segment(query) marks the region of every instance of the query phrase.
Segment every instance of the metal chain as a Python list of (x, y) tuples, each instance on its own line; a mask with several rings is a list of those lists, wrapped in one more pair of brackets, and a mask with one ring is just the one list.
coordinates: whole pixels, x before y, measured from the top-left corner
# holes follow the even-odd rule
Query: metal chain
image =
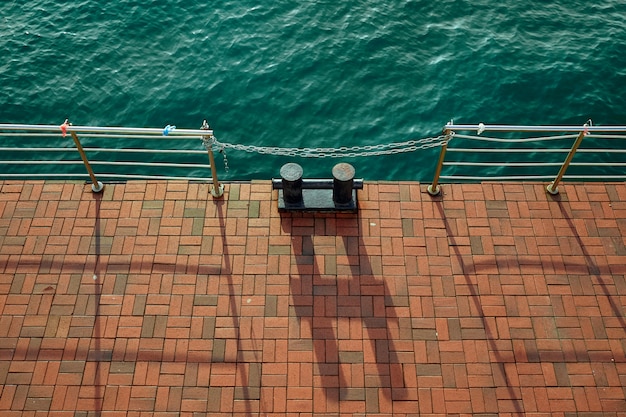
[(333, 148), (295, 148), (269, 147), (250, 145), (232, 144), (218, 141), (214, 136), (210, 137), (210, 143), (207, 137), (203, 137), (204, 147), (212, 146), (216, 147), (224, 155), (226, 167), (225, 149), (231, 149), (251, 153), (266, 154), (280, 156), (311, 158), (365, 157), (387, 155), (411, 152), (440, 146), (448, 140), (446, 135), (439, 136), (407, 141), (375, 145), (369, 145)]
[(217, 151), (222, 154), (223, 158), (225, 172), (229, 172), (229, 166), (227, 156), (225, 151), (225, 147), (219, 143), (219, 148), (216, 138), (213, 136), (202, 136), (203, 147), (208, 150), (216, 148)]
[(224, 148), (223, 147), (218, 151), (222, 154), (223, 158), (225, 172), (229, 172), (229, 168), (227, 156)]

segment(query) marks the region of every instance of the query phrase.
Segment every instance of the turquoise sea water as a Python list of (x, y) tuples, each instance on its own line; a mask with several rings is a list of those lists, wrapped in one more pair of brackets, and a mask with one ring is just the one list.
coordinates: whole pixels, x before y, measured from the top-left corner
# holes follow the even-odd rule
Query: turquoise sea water
[[(176, 126), (196, 129), (207, 118), (220, 141), (265, 146), (328, 147), (381, 144), (437, 135), (451, 118), (457, 123), (537, 124), (581, 124), (590, 118), (597, 124), (626, 124), (626, 25), (626, 2), (615, 0), (592, 2), (576, 0), (551, 1), (439, 0), (268, 1), (231, 0), (215, 1), (180, 0), (164, 1), (113, 0), (109, 1), (5, 0), (0, 3), (0, 123), (59, 124), (67, 117), (78, 125), (150, 127)], [(277, 176), (281, 165), (291, 160), (303, 165), (306, 177), (327, 177), (337, 160), (297, 159), (229, 151), (229, 173), (217, 159), (221, 178), (234, 180)], [(370, 179), (426, 180), (432, 175), (437, 149), (391, 156), (350, 159), (360, 177)]]

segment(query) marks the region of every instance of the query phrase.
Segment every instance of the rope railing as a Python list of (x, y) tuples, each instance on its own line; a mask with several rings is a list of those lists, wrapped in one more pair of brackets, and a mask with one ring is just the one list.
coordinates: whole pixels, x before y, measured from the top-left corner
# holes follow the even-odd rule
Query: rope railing
[[(101, 191), (103, 186), (97, 177), (117, 179), (206, 180), (206, 175), (198, 176), (194, 173), (210, 170), (213, 183), (212, 195), (219, 198), (223, 193), (223, 186), (218, 182), (213, 150), (222, 151), (226, 170), (228, 166), (225, 149), (259, 154), (311, 158), (364, 157), (398, 154), (439, 147), (440, 152), (432, 184), (427, 189), (432, 196), (441, 192), (440, 181), (481, 181), (490, 180), (541, 181), (554, 178), (546, 188), (552, 194), (558, 194), (558, 185), (563, 179), (612, 180), (626, 180), (626, 176), (620, 172), (597, 175), (566, 174), (568, 167), (595, 168), (626, 168), (626, 161), (615, 160), (626, 153), (626, 144), (617, 141), (626, 140), (626, 126), (593, 126), (590, 120), (581, 126), (568, 126), (486, 125), (482, 123), (474, 125), (447, 123), (441, 135), (398, 142), (331, 148), (296, 148), (235, 144), (218, 141), (205, 120), (200, 129), (179, 129), (169, 125), (164, 128), (145, 128), (82, 126), (74, 126), (66, 120), (62, 125), (0, 124), (0, 150), (4, 158), (0, 158), (0, 167), (6, 167), (6, 172), (0, 172), (0, 178), (71, 178), (85, 175), (68, 172), (16, 172), (15, 168), (26, 165), (63, 166), (84, 165), (91, 180), (94, 193)], [(611, 160), (600, 160), (596, 162), (571, 161), (577, 153), (616, 156)], [(132, 156), (151, 154), (169, 159), (150, 162), (135, 161)], [(151, 140), (170, 141), (168, 149), (146, 147), (144, 143)], [(133, 171), (134, 168), (168, 168), (155, 174)], [(191, 149), (186, 142), (200, 139), (205, 150)], [(92, 166), (121, 168), (111, 172), (94, 172)], [(125, 139), (124, 147), (115, 147), (111, 140)], [(502, 168), (527, 170), (503, 175)], [(98, 159), (104, 154), (115, 154), (117, 159)], [(199, 161), (200, 155), (205, 158), (208, 153), (209, 163)], [(514, 137), (524, 133), (533, 133), (532, 137)], [(184, 146), (171, 145), (177, 141), (186, 141)], [(27, 146), (27, 140), (36, 141), (35, 146)], [(547, 172), (559, 166), (558, 174)], [(468, 173), (458, 173), (463, 168), (473, 170)], [(176, 175), (175, 170), (185, 170), (184, 175)], [(42, 141), (49, 140), (50, 146), (41, 146)], [(83, 147), (81, 140), (88, 140), (89, 146)], [(483, 155), (483, 160), (471, 159), (477, 155)], [(584, 143), (591, 143), (593, 147), (580, 147)], [(486, 174), (480, 174), (479, 169), (487, 170)], [(493, 131), (494, 135), (481, 135)], [(550, 155), (558, 159), (547, 160)], [(565, 161), (560, 155), (566, 153)]]
[[(95, 126), (74, 126), (67, 119), (62, 125), (7, 124), (0, 124), (0, 137), (3, 141), (2, 145), (13, 142), (14, 146), (0, 146), (4, 159), (0, 159), (0, 166), (6, 168), (0, 174), (0, 178), (75, 178), (84, 175), (57, 170), (45, 172), (15, 172), (17, 167), (26, 165), (44, 167), (70, 167), (74, 165), (84, 165), (91, 180), (93, 192), (101, 192), (104, 186), (97, 178), (108, 178), (117, 180), (140, 179), (173, 180), (206, 180), (207, 176), (200, 176), (196, 173), (214, 169), (210, 163), (202, 162), (202, 156), (205, 162), (208, 151), (209, 161), (212, 156), (212, 149), (197, 150), (188, 148), (187, 142), (194, 141), (200, 146), (206, 138), (211, 138), (214, 132), (205, 124), (199, 129), (181, 129), (168, 125), (164, 129), (154, 128), (107, 127)], [(151, 148), (148, 141), (167, 140), (174, 143), (183, 141), (185, 146), (170, 145), (172, 149)], [(136, 146), (132, 148), (111, 147), (111, 140), (124, 139)], [(162, 155), (161, 160), (143, 162), (132, 159), (132, 155), (142, 155), (145, 160), (146, 155)], [(219, 183), (216, 174), (213, 178), (213, 187), (212, 194), (216, 197), (222, 196), (223, 188)], [(116, 172), (100, 172), (96, 175), (92, 166), (105, 167), (117, 167)], [(40, 145), (45, 141), (52, 144), (48, 146), (28, 146), (29, 141), (36, 141), (35, 145)], [(137, 171), (146, 168), (161, 171), (155, 174)], [(98, 159), (102, 154), (119, 155), (113, 158)], [(81, 140), (88, 140), (91, 146), (83, 148)], [(182, 170), (183, 175), (175, 175), (177, 170)], [(106, 145), (101, 147), (95, 146), (103, 141)], [(165, 176), (161, 168), (167, 169)], [(75, 158), (77, 150), (80, 159)], [(73, 142), (67, 140), (68, 134)], [(162, 160), (165, 156), (170, 160)]]
[(455, 124), (451, 122), (444, 126), (444, 131), (448, 130), (452, 132), (467, 131), (475, 131), (479, 134), (490, 131), (499, 132), (561, 132), (565, 133), (570, 132), (579, 132), (584, 129), (588, 133), (597, 132), (626, 132), (626, 126), (617, 125), (603, 126), (592, 126), (589, 119), (583, 126), (567, 125), (548, 125), (544, 126), (524, 125), (490, 125), (482, 123), (476, 124)]
[[(53, 166), (70, 166), (83, 164), (92, 182), (92, 191), (97, 192), (102, 190), (103, 185), (97, 178), (92, 166), (141, 167), (150, 167), (174, 169), (182, 168), (199, 170), (210, 169), (213, 182), (212, 196), (219, 197), (223, 192), (223, 186), (219, 183), (215, 166), (214, 149), (222, 153), (225, 171), (228, 171), (227, 150), (267, 155), (306, 158), (338, 158), (371, 157), (412, 152), (442, 146), (445, 135), (369, 145), (330, 147), (303, 148), (241, 144), (218, 141), (205, 120), (200, 129), (181, 129), (168, 125), (164, 129), (154, 128), (105, 127), (97, 126), (81, 126), (73, 125), (67, 120), (61, 125), (0, 124), (0, 140), (20, 140), (19, 146), (0, 146), (6, 159), (0, 159), (0, 166), (18, 166), (28, 165)], [(118, 139), (131, 140), (194, 140), (201, 139), (206, 151), (179, 148), (175, 149), (158, 149), (138, 147), (112, 147), (110, 140)], [(142, 154), (171, 155), (177, 154), (189, 157), (208, 153), (209, 164), (186, 161), (182, 163), (176, 162), (141, 162), (129, 160), (129, 156)], [(115, 173), (98, 173), (98, 177), (121, 179), (150, 178), (159, 179), (185, 179), (200, 180), (205, 179), (187, 175), (183, 176), (150, 175), (120, 172)], [(0, 178), (38, 177), (43, 178), (70, 178), (78, 175), (65, 172), (31, 172), (27, 173), (0, 172)], [(24, 140), (37, 140), (39, 145), (43, 140), (51, 139), (64, 146), (25, 146)], [(114, 161), (93, 159), (109, 153), (118, 155), (120, 160)], [(19, 160), (6, 155), (21, 155), (26, 154), (37, 154), (37, 158)], [(106, 146), (97, 147), (91, 142), (106, 141)], [(71, 142), (63, 140), (69, 133), (74, 143), (74, 147), (70, 147)], [(88, 140), (90, 145), (84, 148), (81, 140)], [(81, 160), (75, 159), (77, 150)]]
[(82, 126), (69, 124), (63, 129), (64, 124), (60, 125), (14, 124), (0, 124), (0, 130), (10, 130), (14, 131), (19, 130), (34, 132), (62, 133), (65, 129), (66, 134), (71, 132), (80, 133), (114, 133), (126, 135), (148, 135), (152, 138), (162, 136), (186, 137), (196, 139), (201, 136), (212, 136), (214, 132), (210, 129), (178, 129), (174, 126), (169, 125), (164, 128), (142, 128), (120, 127)]
[[(626, 143), (615, 141), (626, 140), (626, 126), (593, 126), (591, 120), (580, 126), (487, 125), (482, 123), (474, 125), (460, 125), (450, 122), (443, 128), (445, 142), (441, 149), (432, 184), (426, 189), (433, 197), (441, 193), (440, 181), (539, 181), (554, 179), (545, 189), (552, 194), (559, 194), (558, 185), (564, 178), (575, 180), (626, 180), (626, 175), (620, 173), (612, 174), (601, 173), (597, 175), (589, 174), (565, 175), (568, 167), (605, 168), (626, 168), (626, 160), (616, 160), (620, 156), (626, 154)], [(573, 160), (577, 153), (593, 154), (598, 158), (610, 159), (593, 162)], [(494, 137), (480, 136), (485, 132), (500, 132), (504, 137)], [(503, 168), (510, 169), (522, 169), (527, 172), (518, 172), (502, 175)], [(521, 133), (546, 133), (546, 136), (518, 137)], [(585, 143), (591, 143), (593, 147), (581, 149), (583, 138)], [(558, 173), (548, 174), (550, 168), (559, 167)], [(466, 174), (458, 172), (465, 167), (473, 171)], [(557, 157), (563, 153), (567, 154), (564, 160)], [(486, 174), (480, 175), (476, 170), (484, 170)], [(476, 155), (481, 155), (481, 160), (477, 160)], [(556, 159), (546, 160), (552, 155)], [(455, 158), (448, 158), (451, 153)], [(557, 147), (551, 145), (557, 142)]]

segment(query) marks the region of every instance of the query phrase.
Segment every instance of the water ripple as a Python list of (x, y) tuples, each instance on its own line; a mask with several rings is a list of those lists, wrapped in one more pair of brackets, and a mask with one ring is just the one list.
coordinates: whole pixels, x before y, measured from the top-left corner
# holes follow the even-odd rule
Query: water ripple
[[(624, 87), (626, 60), (620, 46), (626, 43), (625, 5), (615, 0), (598, 4), (579, 1), (506, 3), (489, 0), (438, 2), (420, 0), (331, 2), (327, 1), (295, 3), (282, 0), (267, 3), (227, 0), (212, 5), (198, 0), (171, 2), (142, 2), (138, 0), (115, 0), (107, 3), (88, 1), (36, 0), (4, 3), (0, 9), (0, 52), (4, 58), (0, 63), (0, 111), (2, 122), (57, 123), (68, 116), (80, 124), (196, 127), (207, 117), (222, 141), (271, 146), (349, 146), (357, 144), (376, 144), (433, 135), (452, 117), (458, 122), (527, 123), (547, 124), (585, 121), (590, 115), (606, 124), (626, 124), (623, 113), (626, 99), (619, 92)], [(351, 161), (367, 178), (426, 179), (431, 175), (433, 150), (409, 155)], [(275, 175), (284, 159), (235, 153), (229, 155), (231, 179), (266, 178)], [(336, 161), (299, 161), (311, 175), (325, 175)]]

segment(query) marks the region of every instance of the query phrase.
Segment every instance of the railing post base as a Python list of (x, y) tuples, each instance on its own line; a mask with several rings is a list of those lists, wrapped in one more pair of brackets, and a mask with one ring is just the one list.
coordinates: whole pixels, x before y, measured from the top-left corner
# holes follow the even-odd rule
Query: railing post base
[(441, 191), (441, 186), (439, 185), (434, 186), (434, 188), (432, 184), (427, 187), (427, 192), (432, 196), (436, 196), (440, 195)]
[(211, 188), (211, 195), (215, 198), (219, 198), (223, 196), (224, 192), (224, 185), (220, 183), (217, 187), (213, 185)]
[(547, 192), (551, 194), (551, 195), (555, 195), (559, 194), (559, 192), (558, 187), (554, 187), (554, 182), (551, 182), (546, 188)]
[(96, 183), (92, 183), (91, 189), (92, 187), (92, 192), (97, 193), (101, 192), (104, 188), (104, 186), (102, 182), (98, 181)]

